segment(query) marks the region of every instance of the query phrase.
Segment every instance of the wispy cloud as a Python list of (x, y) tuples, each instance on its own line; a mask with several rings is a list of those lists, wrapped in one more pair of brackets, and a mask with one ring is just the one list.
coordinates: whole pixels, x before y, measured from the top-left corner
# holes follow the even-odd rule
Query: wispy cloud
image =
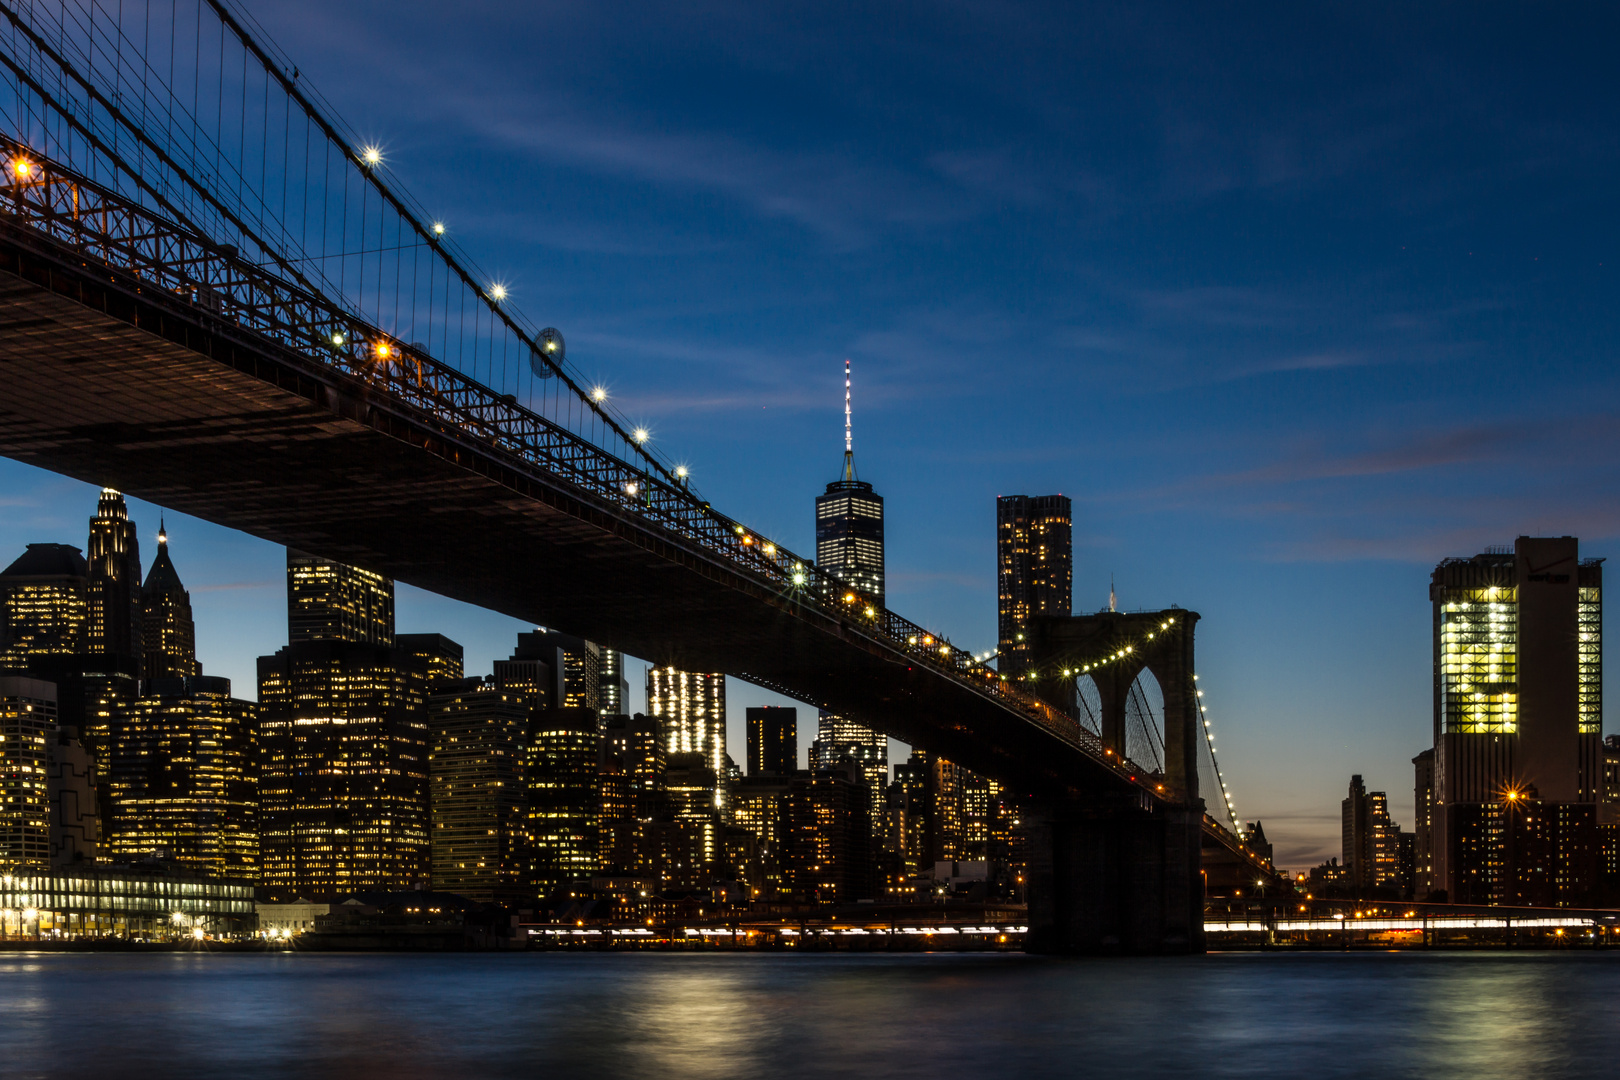
[(187, 587), (190, 592), (197, 593), (228, 592), (271, 588), (278, 588), (285, 585), (285, 581), (281, 579), (270, 580), (214, 583), (191, 585)]

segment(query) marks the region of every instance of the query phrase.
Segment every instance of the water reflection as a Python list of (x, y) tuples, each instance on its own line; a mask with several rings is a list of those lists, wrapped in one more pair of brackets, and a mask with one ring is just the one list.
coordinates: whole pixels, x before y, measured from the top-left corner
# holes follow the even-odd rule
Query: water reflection
[(6, 1003), (0, 1075), (368, 1078), (581, 1077), (685, 1078), (982, 1075), (1015, 1077), (1307, 1075), (1313, 1077), (1609, 1077), (1620, 1054), (1620, 1026), (1608, 1005), (1620, 990), (1620, 954), (1327, 954), (1231, 954), (1158, 961), (1050, 961), (1012, 956), (634, 955), (391, 956), (51, 955), (0, 959), (0, 1000)]

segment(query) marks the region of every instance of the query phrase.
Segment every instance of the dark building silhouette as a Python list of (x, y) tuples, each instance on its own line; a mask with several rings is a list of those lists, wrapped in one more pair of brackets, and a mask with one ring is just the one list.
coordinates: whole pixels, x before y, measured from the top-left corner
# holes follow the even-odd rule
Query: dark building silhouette
[(661, 818), (667, 817), (674, 823), (675, 829), (664, 829), (664, 873), (679, 889), (707, 887), (722, 858), (722, 822), (719, 794), (723, 781), (711, 766), (707, 754), (678, 752), (667, 755), (663, 794), (664, 811), (657, 814)]
[(638, 713), (632, 716), (623, 714), (604, 717), (602, 724), (604, 755), (615, 757), (631, 780), (637, 798), (649, 797), (662, 789), (667, 761), (667, 754), (657, 719)]
[(603, 716), (624, 714), (628, 700), (629, 688), (625, 675), (623, 654), (616, 649), (602, 648), (600, 652), (599, 693), (599, 710)]
[(1373, 890), (1391, 890), (1399, 897), (1408, 897), (1412, 894), (1414, 849), (1412, 834), (1403, 832), (1390, 818), (1386, 792), (1368, 792), (1360, 774), (1351, 777), (1347, 797), (1341, 803), (1342, 862), (1345, 884), (1359, 893), (1369, 893)]
[(141, 602), (143, 610), (143, 656), (141, 671), (145, 679), (185, 678), (202, 673), (196, 659), (195, 628), (189, 596), (171, 560), (166, 529), (160, 526), (158, 551), (141, 590)]
[(998, 617), (1000, 671), (1017, 676), (1027, 667), (1027, 636), (1031, 619), (1044, 615), (1065, 616), (1072, 614), (1072, 511), (1070, 498), (1062, 495), (1038, 496), (998, 496), (997, 505)]
[(529, 748), (533, 710), (500, 687), (493, 678), (472, 678), (440, 686), (429, 699), (432, 887), (482, 902), (514, 903), (524, 895), (524, 876), (530, 860), (527, 813), (528, 797), (525, 761)]
[(114, 729), (107, 782), (113, 815), (105, 846), (115, 861), (132, 862), (155, 856), (199, 874), (257, 882), (260, 844), (258, 826), (259, 785), (256, 740), (257, 705), (232, 697), (230, 680), (215, 677), (189, 676), (146, 679), (144, 696), (120, 709)]
[(748, 776), (788, 775), (797, 770), (797, 710), (792, 707), (763, 706), (746, 708)]
[(299, 637), (272, 656), (258, 658), (262, 884), (276, 891), (328, 895), (357, 890), (408, 888), (428, 879), (430, 866), (429, 731), (427, 700), (434, 687), (462, 677), (461, 646), (440, 635), (394, 635), (392, 581), (386, 577), (289, 552), (289, 631)]
[(27, 545), (26, 552), (0, 573), (0, 667), (26, 668), (32, 656), (82, 654), (86, 651), (89, 617), (89, 574), (87, 565), (78, 548), (63, 544), (39, 543)]
[(132, 658), (138, 662), (142, 657), (143, 610), (139, 545), (136, 526), (129, 520), (127, 506), (122, 494), (112, 489), (102, 489), (96, 515), (90, 522), (87, 550), (87, 563), (89, 582), (88, 598), (87, 653)]
[(91, 755), (71, 727), (58, 724), (53, 736), (48, 736), (47, 791), (51, 816), (49, 824), (50, 848), (50, 864), (53, 869), (81, 869), (96, 864), (102, 853), (97, 774)]
[(1432, 844), (1433, 834), (1434, 767), (1435, 755), (1432, 748), (1422, 752), (1412, 759), (1415, 771), (1414, 794), (1413, 882), (1415, 899), (1426, 899), (1435, 888)]
[(661, 811), (667, 756), (657, 719), (639, 713), (604, 716), (601, 728), (601, 795), (600, 846), (603, 868), (609, 872), (645, 878), (657, 874), (654, 846), (646, 828)]
[(823, 773), (800, 773), (792, 780), (787, 797), (785, 852), (786, 876), (792, 891), (805, 902), (821, 904), (844, 904), (875, 897), (870, 795), (861, 770), (855, 763), (846, 761)]
[(1418, 764), (1418, 803), (1431, 807), (1431, 821), (1415, 848), (1428, 854), (1432, 887), (1455, 902), (1514, 903), (1514, 897), (1549, 896), (1559, 904), (1586, 904), (1598, 886), (1589, 852), (1596, 848), (1604, 777), (1601, 732), (1601, 559), (1580, 559), (1577, 539), (1519, 537), (1512, 549), (1492, 549), (1470, 558), (1445, 559), (1433, 572), (1430, 589), (1434, 622), (1434, 758)]

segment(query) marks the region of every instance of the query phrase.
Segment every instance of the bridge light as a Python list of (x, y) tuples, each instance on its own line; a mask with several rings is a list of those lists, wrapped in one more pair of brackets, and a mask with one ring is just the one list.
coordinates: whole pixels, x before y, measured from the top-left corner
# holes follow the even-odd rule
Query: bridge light
[(639, 444), (645, 443), (650, 437), (650, 432), (644, 428), (636, 428), (633, 433), (633, 438)]
[(380, 360), (388, 360), (394, 355), (394, 349), (386, 342), (378, 342), (374, 348), (375, 356)]
[(876, 612), (875, 608), (869, 604), (865, 609), (865, 613), (868, 618), (875, 618)]
[[(507, 288), (502, 284), (497, 282), (490, 286), (489, 293), (492, 298), (498, 302), (503, 301), (507, 298)], [(548, 343), (548, 347), (554, 347), (554, 343)]]
[(638, 485), (634, 482), (629, 482), (624, 485), (625, 492), (630, 496), (634, 497), (638, 491)]
[(25, 181), (32, 178), (35, 168), (31, 162), (24, 157), (17, 157), (11, 161), (10, 166), (15, 177), (19, 180)]
[(361, 157), (363, 163), (369, 167), (375, 167), (380, 164), (382, 157), (379, 147), (373, 146), (364, 147)]
[(765, 555), (769, 557), (775, 557), (777, 550), (774, 544), (768, 542), (763, 546), (762, 550)]
[(675, 475), (681, 479), (686, 479), (689, 475), (689, 470), (685, 465), (679, 466), (675, 469)]
[(853, 603), (856, 599), (856, 594), (847, 592), (843, 599), (845, 603)]
[(806, 576), (802, 570), (796, 570), (793, 575), (793, 584), (800, 587), (806, 583)]
[(432, 227), (432, 231), (436, 236), (440, 236), (444, 235), (446, 228), (442, 222), (435, 222)]
[(334, 346), (342, 346), (345, 342), (345, 336), (340, 332), (334, 332), (331, 337), (331, 341)]
[(591, 390), (590, 395), (592, 400), (599, 403), (606, 400), (608, 394), (605, 388), (600, 386), (596, 386)]

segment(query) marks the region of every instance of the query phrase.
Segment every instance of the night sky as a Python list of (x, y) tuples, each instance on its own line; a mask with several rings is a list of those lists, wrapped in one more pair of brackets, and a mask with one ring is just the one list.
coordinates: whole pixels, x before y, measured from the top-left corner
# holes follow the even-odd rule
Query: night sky
[[(382, 146), (388, 168), (538, 323), (563, 329), (572, 361), (600, 379), (717, 506), (799, 552), (813, 553), (812, 501), (842, 462), (842, 361), (854, 362), (856, 465), (887, 499), (890, 607), (976, 651), (995, 644), (994, 496), (1062, 492), (1075, 500), (1075, 610), (1103, 607), (1114, 574), (1121, 606), (1199, 610), (1199, 665), (1223, 765), (1243, 817), (1261, 819), (1289, 869), (1338, 853), (1339, 802), (1351, 772), (1389, 793), (1397, 821), (1411, 828), (1412, 756), (1431, 744), (1430, 571), (1437, 560), (1530, 535), (1579, 535), (1583, 556), (1620, 554), (1616, 483), (1616, 17), (1597, 6), (1152, 4), (342, 3), (257, 1), (251, 10), (353, 127)], [(194, 595), (203, 665), (253, 697), (253, 658), (285, 642), (282, 549), (171, 513), (174, 560)], [(0, 461), (0, 563), (34, 540), (83, 544), (94, 488)], [(516, 622), (402, 587), (400, 630), (445, 632), (467, 645), (470, 674), (509, 652)], [(741, 708), (770, 695), (733, 683), (733, 756), (741, 759)], [(149, 562), (159, 511), (135, 503)]]

